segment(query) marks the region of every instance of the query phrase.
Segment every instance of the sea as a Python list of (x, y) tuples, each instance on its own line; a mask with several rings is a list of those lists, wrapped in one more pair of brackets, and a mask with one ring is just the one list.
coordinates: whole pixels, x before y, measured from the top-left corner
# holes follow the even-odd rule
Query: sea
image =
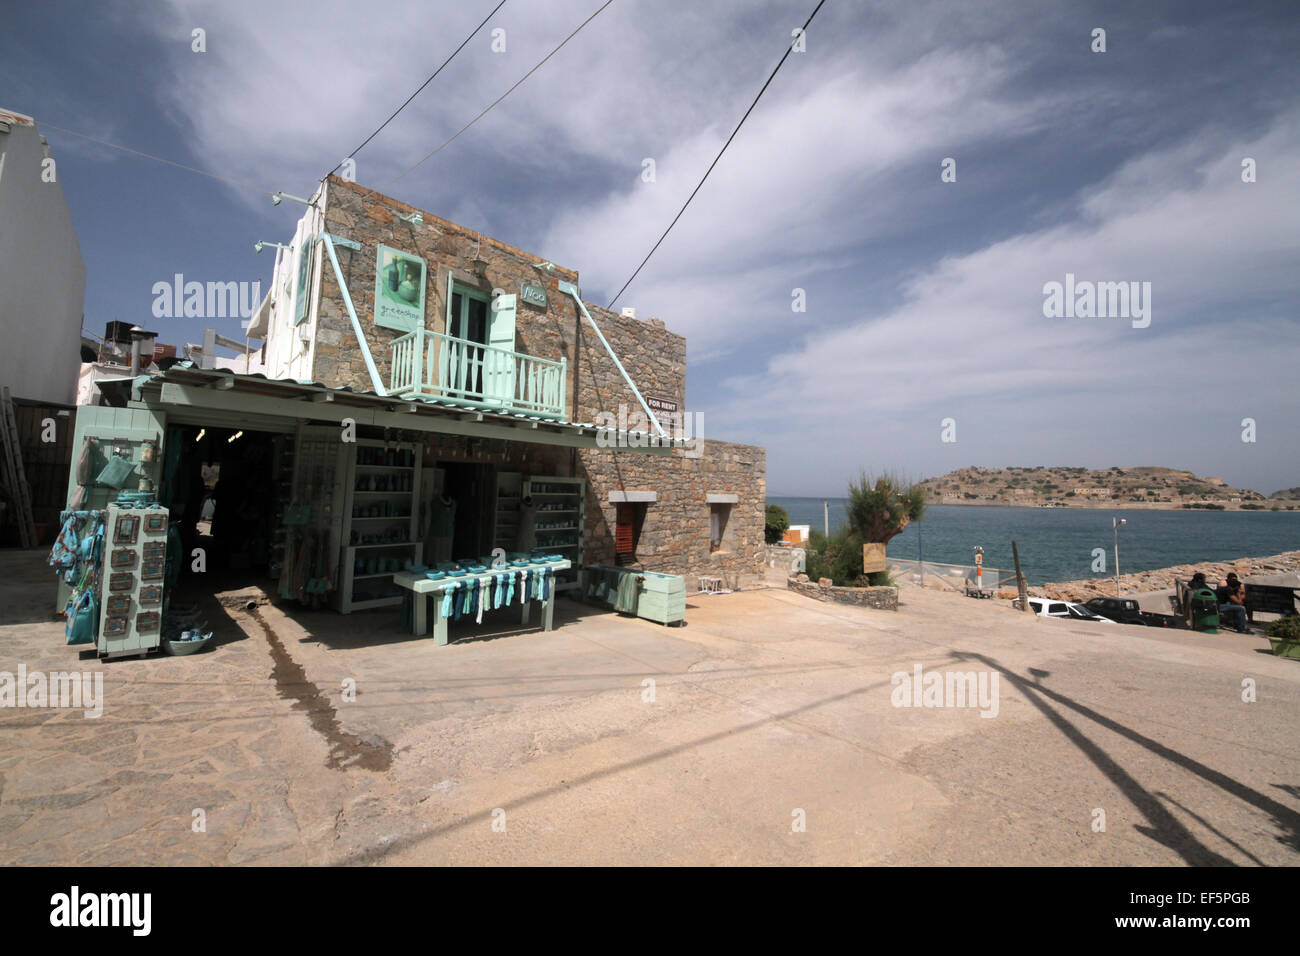
[[(1300, 549), (1300, 512), (1037, 508), (984, 506), (929, 505), (922, 521), (910, 523), (907, 529), (888, 543), (887, 552), (892, 557), (971, 566), (976, 545), (984, 549), (984, 567), (1014, 569), (1011, 541), (1017, 542), (1021, 563), (1029, 585), (1114, 575), (1112, 516), (1127, 521), (1119, 530), (1120, 573), (1153, 570), (1178, 565), (1272, 555)], [(845, 498), (770, 497), (767, 501), (784, 507), (792, 524), (804, 524), (823, 531), (823, 501), (827, 502), (832, 533), (846, 522)], [(1094, 571), (1098, 547), (1104, 551), (1105, 571)]]

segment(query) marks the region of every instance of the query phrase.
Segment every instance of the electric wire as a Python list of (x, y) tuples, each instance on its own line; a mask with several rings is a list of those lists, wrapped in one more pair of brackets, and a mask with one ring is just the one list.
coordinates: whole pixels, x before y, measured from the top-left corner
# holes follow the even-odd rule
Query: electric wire
[(382, 188), (386, 188), (410, 173), (442, 150), (481, 119), (522, 84), (613, 2), (613, 0), (606, 0), (606, 2), (592, 14), (511, 87), (453, 135), (426, 155), (411, 167), (384, 183)]
[[(347, 158), (353, 158), (414, 100), (442, 71), (505, 4), (508, 0), (501, 0), (497, 5), (443, 62), (391, 115), (354, 150), (348, 154)], [(346, 160), (345, 158), (321, 178), (322, 182), (341, 167)]]
[(40, 120), (37, 128), (51, 130), (88, 140), (95, 143), (205, 176), (227, 184), (261, 193), (270, 196), (276, 191), (231, 179), (168, 159), (110, 142), (54, 125)]
[[(701, 179), (667, 228), (619, 291), (610, 301), (606, 308), (610, 310), (660, 246), (689, 206), (763, 95), (794, 48), (794, 43), (788, 45), (783, 55), (736, 126), (719, 151)], [(802, 31), (806, 33), (808, 27), (826, 1), (820, 0), (803, 25)]]

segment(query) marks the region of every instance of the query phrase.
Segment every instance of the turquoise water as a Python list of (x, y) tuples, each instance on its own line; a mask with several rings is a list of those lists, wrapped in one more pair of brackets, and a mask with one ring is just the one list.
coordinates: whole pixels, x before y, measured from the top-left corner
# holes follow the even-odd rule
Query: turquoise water
[[(1112, 515), (1128, 521), (1119, 531), (1120, 570), (1124, 573), (1162, 568), (1176, 565), (1270, 555), (1300, 549), (1300, 512), (1232, 512), (1059, 509), (931, 505), (919, 527), (916, 522), (888, 543), (889, 555), (916, 560), (921, 542), (926, 561), (971, 565), (974, 545), (983, 546), (985, 566), (1012, 569), (1011, 540), (1016, 540), (1028, 583), (1113, 576)], [(786, 509), (793, 524), (808, 524), (820, 531), (823, 527), (822, 501), (828, 499), (832, 532), (845, 522), (845, 499), (797, 498), (768, 498)], [(1105, 549), (1106, 572), (1093, 573), (1093, 548)]]

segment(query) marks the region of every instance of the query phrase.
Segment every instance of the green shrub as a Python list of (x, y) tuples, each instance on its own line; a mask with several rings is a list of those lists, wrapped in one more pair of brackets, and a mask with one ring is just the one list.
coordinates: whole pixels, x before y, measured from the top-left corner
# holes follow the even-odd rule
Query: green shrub
[(1279, 619), (1269, 623), (1266, 630), (1267, 636), (1280, 638), (1286, 640), (1300, 640), (1300, 616), (1292, 616)]
[(767, 544), (774, 544), (780, 541), (785, 532), (790, 528), (789, 514), (780, 506), (775, 504), (767, 504), (766, 509), (765, 539)]

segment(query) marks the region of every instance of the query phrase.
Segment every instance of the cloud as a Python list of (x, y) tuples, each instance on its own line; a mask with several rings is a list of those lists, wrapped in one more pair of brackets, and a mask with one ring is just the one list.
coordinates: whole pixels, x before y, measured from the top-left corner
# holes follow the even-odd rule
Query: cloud
[[(817, 414), (785, 432), (792, 444), (783, 451), (806, 462), (820, 446), (842, 450), (877, 433), (874, 423), (900, 423), (907, 434), (897, 451), (940, 461), (938, 411), (954, 417), (982, 440), (965, 445), (965, 452), (1005, 453), (1032, 443), (1034, 461), (1060, 461), (1081, 434), (1090, 453), (1104, 433), (1115, 449), (1142, 456), (1140, 463), (1160, 463), (1207, 448), (1206, 436), (1196, 439), (1196, 423), (1222, 411), (1226, 421), (1276, 408), (1278, 384), (1294, 379), (1300, 348), (1292, 305), (1300, 288), (1300, 241), (1293, 212), (1300, 204), (1300, 113), (1289, 113), (1255, 141), (1207, 144), (1202, 138), (1136, 157), (1106, 181), (1078, 196), (1076, 216), (1066, 223), (1003, 240), (972, 253), (945, 259), (905, 283), (905, 302), (885, 313), (864, 315), (850, 325), (804, 336), (755, 375), (733, 376), (713, 420), (749, 432), (771, 428), (771, 408), (756, 400), (775, 382), (798, 382), (800, 406)], [(1125, 319), (1049, 319), (1042, 316), (1042, 286), (1070, 271), (1081, 279), (1151, 281), (1154, 319), (1148, 329), (1135, 329)], [(1269, 182), (1242, 183), (1240, 157), (1268, 157)], [(1154, 432), (1132, 429), (1135, 416), (1152, 416), (1165, 427)], [(1219, 454), (1237, 435), (1220, 432), (1207, 443)], [(1005, 440), (989, 432), (990, 420), (1005, 422)], [(1287, 441), (1277, 432), (1273, 454), (1283, 454)]]

